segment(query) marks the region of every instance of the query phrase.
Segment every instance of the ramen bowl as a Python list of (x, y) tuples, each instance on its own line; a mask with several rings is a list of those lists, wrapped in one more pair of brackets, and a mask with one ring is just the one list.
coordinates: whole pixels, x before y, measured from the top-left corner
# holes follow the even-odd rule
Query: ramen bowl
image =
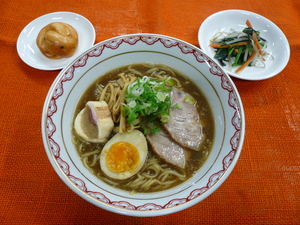
[[(208, 56), (198, 48), (184, 41), (171, 37), (153, 34), (133, 34), (113, 38), (99, 43), (83, 53), (61, 71), (51, 86), (45, 101), (42, 116), (42, 135), (46, 152), (50, 162), (58, 175), (69, 188), (85, 200), (105, 210), (124, 215), (143, 217), (159, 216), (174, 213), (188, 208), (200, 202), (217, 190), (230, 174), (237, 162), (243, 145), (245, 129), (245, 118), (242, 103), (236, 87), (228, 75)], [(101, 76), (117, 68), (128, 65), (141, 63), (156, 64), (164, 64), (187, 76), (191, 81), (195, 83), (202, 92), (209, 103), (213, 116), (215, 133), (211, 151), (202, 167), (194, 173), (192, 177), (177, 186), (161, 191), (149, 193), (139, 193), (131, 194), (127, 191), (113, 187), (99, 179), (85, 168), (72, 141), (73, 136), (72, 129), (76, 106), (82, 95), (91, 84)]]

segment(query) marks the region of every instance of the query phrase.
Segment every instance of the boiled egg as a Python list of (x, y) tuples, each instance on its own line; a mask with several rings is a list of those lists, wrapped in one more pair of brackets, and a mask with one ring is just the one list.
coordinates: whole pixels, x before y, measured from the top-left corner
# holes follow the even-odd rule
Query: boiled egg
[(146, 160), (148, 152), (148, 148), (146, 139), (143, 133), (137, 130), (132, 131), (134, 132), (125, 132), (121, 134), (119, 133), (115, 134), (105, 145), (100, 155), (100, 165), (102, 170), (108, 177), (119, 180), (123, 180), (128, 178), (136, 174), (143, 166)]

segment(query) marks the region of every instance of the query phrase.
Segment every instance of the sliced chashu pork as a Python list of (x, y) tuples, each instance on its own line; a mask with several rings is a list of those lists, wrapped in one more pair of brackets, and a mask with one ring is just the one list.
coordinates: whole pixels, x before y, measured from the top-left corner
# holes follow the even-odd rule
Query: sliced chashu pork
[(195, 105), (189, 101), (187, 101), (190, 97), (190, 95), (178, 89), (173, 87), (171, 92), (172, 104), (173, 105), (177, 104), (181, 107), (175, 107), (171, 108), (170, 114), (171, 120), (163, 125), (174, 140), (181, 145), (190, 149), (198, 150), (203, 137), (203, 133), (199, 115)]
[(185, 168), (186, 164), (186, 162), (190, 156), (190, 152), (181, 146), (174, 142), (168, 133), (162, 128), (158, 133), (154, 134), (149, 134), (147, 135), (147, 139), (149, 142), (154, 152), (160, 156), (165, 161), (181, 168)]
[(109, 137), (114, 126), (114, 123), (112, 119), (110, 111), (106, 102), (104, 101), (90, 101), (86, 103), (85, 108), (81, 110), (77, 116), (74, 123), (74, 127), (76, 132), (80, 137), (89, 142), (96, 143), (102, 143), (106, 142)]

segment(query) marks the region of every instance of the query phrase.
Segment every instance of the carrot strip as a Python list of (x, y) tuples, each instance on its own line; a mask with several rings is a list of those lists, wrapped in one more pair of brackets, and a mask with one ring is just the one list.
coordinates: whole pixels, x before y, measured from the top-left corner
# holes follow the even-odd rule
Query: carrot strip
[[(256, 32), (253, 30), (253, 32), (252, 37), (256, 46), (258, 50), (260, 55), (261, 55), (263, 54), (261, 48), (260, 44), (259, 44)], [(246, 20), (246, 24), (249, 28), (253, 28), (251, 22), (248, 20)]]
[(261, 48), (261, 47), (258, 41), (257, 35), (255, 31), (253, 31), (253, 33), (252, 37), (256, 46), (258, 50), (260, 55), (262, 55), (263, 54)]
[(244, 69), (247, 65), (248, 66), (253, 59), (256, 53), (254, 51), (252, 54), (246, 62), (235, 71), (237, 73)]
[(246, 25), (251, 28), (253, 28), (251, 22), (248, 20), (246, 20)]
[(228, 45), (213, 44), (210, 44), (211, 47), (216, 48), (227, 48), (237, 46), (247, 45), (249, 42), (239, 42), (237, 43), (236, 43)]

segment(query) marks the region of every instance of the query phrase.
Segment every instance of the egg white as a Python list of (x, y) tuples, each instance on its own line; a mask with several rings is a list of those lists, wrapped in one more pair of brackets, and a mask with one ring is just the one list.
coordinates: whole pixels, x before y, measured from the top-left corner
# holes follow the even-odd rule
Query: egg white
[[(143, 133), (137, 130), (132, 131), (134, 132), (126, 132), (122, 134), (118, 133), (113, 136), (105, 145), (100, 155), (100, 165), (103, 172), (108, 176), (114, 179), (121, 180), (127, 179), (137, 173), (143, 166), (147, 158), (148, 151), (148, 147), (146, 139)], [(131, 144), (137, 148), (140, 158), (140, 160), (138, 166), (132, 171), (128, 171), (117, 173), (112, 171), (108, 168), (106, 160), (107, 154), (109, 150), (113, 144), (117, 143), (118, 142), (126, 142)]]

